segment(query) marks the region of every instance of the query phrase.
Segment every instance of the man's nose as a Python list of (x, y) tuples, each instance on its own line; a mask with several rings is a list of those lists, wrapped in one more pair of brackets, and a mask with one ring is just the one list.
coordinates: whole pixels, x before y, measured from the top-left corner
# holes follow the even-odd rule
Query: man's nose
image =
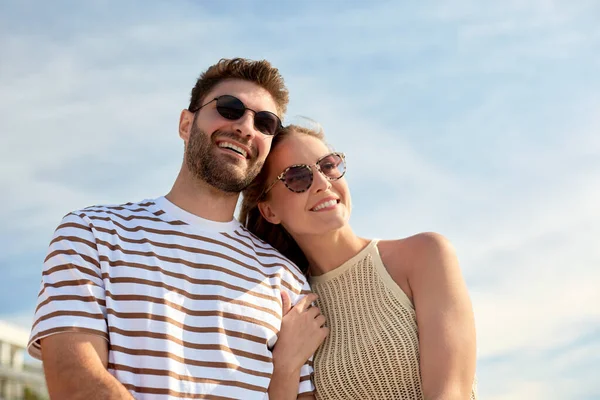
[(234, 122), (233, 127), (236, 132), (250, 140), (258, 133), (255, 127), (254, 122), (255, 114), (250, 110), (246, 110), (242, 116)]

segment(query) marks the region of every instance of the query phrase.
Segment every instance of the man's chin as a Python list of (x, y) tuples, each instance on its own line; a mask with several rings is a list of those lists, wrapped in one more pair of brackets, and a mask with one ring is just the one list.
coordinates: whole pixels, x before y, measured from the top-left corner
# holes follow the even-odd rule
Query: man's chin
[(248, 173), (250, 168), (247, 164), (242, 162), (238, 164), (236, 163), (231, 163), (227, 165), (223, 165), (222, 171), (224, 175), (228, 175), (228, 180), (233, 181), (242, 181), (247, 179)]
[(229, 193), (236, 193), (238, 194), (246, 188), (253, 180), (249, 178), (246, 168), (231, 168), (231, 167), (226, 170), (221, 170), (218, 176), (213, 175), (205, 180), (210, 185), (219, 190)]

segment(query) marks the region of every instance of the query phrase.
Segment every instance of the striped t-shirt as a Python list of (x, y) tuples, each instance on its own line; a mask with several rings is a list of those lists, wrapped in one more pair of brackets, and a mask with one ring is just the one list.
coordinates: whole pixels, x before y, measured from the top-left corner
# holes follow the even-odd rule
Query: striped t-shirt
[[(138, 399), (199, 398), (208, 399), (266, 399), (273, 368), (270, 348), (275, 343), (282, 319), (280, 292), (286, 290), (294, 303), (309, 291), (308, 283), (299, 269), (270, 246), (255, 237), (236, 220), (225, 223), (210, 221), (188, 213), (163, 198), (118, 206), (94, 206), (66, 215), (56, 231), (45, 260), (40, 292), (28, 349), (33, 358), (41, 358), (40, 338), (62, 332), (83, 332), (102, 336), (110, 342), (108, 370)], [(310, 379), (312, 368), (309, 362), (302, 367), (299, 394), (312, 393), (314, 388)]]

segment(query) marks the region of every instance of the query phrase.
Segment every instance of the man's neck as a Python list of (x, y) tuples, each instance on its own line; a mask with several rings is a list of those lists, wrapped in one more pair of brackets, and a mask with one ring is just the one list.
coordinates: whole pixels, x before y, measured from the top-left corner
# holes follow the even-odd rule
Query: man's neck
[(232, 220), (239, 196), (239, 193), (226, 193), (211, 186), (206, 183), (194, 178), (185, 168), (182, 168), (171, 190), (165, 197), (171, 202), (180, 208), (190, 213), (205, 219), (218, 222), (228, 222)]

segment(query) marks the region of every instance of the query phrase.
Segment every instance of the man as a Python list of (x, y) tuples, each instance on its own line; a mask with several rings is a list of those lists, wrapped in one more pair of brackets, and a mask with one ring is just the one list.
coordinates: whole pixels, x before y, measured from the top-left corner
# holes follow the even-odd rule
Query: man
[(287, 107), (288, 93), (281, 76), (268, 62), (233, 59), (219, 61), (201, 75), (192, 91), (190, 106), (180, 114), (179, 133), (185, 144), (183, 165), (172, 189), (165, 197), (117, 206), (92, 206), (66, 215), (56, 231), (44, 264), (42, 284), (28, 348), (31, 355), (42, 359), (50, 394), (53, 399), (143, 399), (156, 398), (265, 399), (279, 399), (292, 382), (299, 386), (297, 394), (312, 396), (311, 366), (305, 364), (299, 371), (287, 371), (275, 368), (271, 351), (281, 325), (282, 313), (281, 293), (287, 293), (293, 304), (310, 290), (305, 278), (296, 267), (272, 248), (254, 237), (233, 218), (239, 194), (260, 171)]

